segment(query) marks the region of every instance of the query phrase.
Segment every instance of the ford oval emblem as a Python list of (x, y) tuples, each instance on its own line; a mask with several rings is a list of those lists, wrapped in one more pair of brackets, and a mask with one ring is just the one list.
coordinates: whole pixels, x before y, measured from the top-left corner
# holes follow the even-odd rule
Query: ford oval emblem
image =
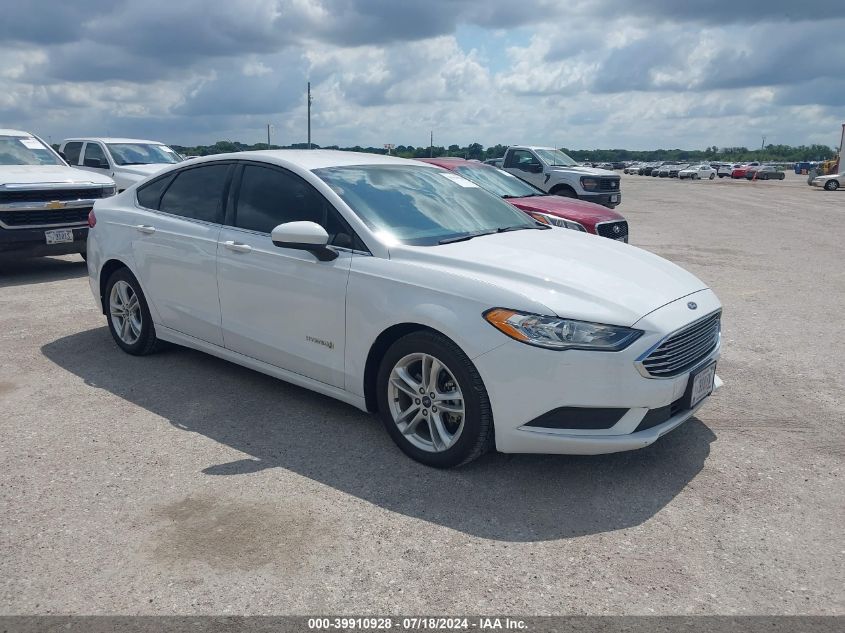
[(614, 233), (616, 233), (617, 234), (621, 232), (621, 227), (620, 229), (619, 225), (614, 225), (613, 228)]
[(697, 307), (697, 303), (693, 302), (689, 302), (688, 301), (687, 306), (690, 310), (696, 310), (698, 306)]

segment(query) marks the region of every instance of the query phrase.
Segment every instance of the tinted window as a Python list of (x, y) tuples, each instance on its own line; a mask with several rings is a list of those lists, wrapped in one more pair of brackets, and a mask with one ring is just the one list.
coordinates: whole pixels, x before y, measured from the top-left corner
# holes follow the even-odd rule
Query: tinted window
[(205, 166), (192, 169), (187, 169), (178, 173), (173, 182), (163, 195), (159, 209), (164, 212), (204, 221), (218, 223), (222, 223), (222, 201), (229, 165), (222, 164)]
[(139, 188), (137, 192), (137, 199), (139, 204), (144, 207), (150, 209), (158, 209), (162, 194), (173, 179), (173, 175), (171, 175), (155, 180)]
[(104, 163), (107, 165), (107, 163), (104, 151), (98, 143), (94, 143), (88, 142), (85, 147), (83, 163), (85, 166), (92, 167), (98, 167)]
[(70, 142), (65, 145), (63, 152), (65, 154), (67, 162), (72, 165), (76, 165), (79, 163), (79, 159), (82, 147), (82, 142)]
[(279, 224), (295, 221), (310, 221), (318, 223), (325, 228), (330, 237), (330, 243), (346, 246), (350, 246), (349, 237), (336, 239), (340, 233), (351, 237), (351, 231), (333, 207), (309, 184), (297, 176), (280, 170), (247, 164), (244, 169), (237, 202), (235, 224), (240, 228), (268, 233)]

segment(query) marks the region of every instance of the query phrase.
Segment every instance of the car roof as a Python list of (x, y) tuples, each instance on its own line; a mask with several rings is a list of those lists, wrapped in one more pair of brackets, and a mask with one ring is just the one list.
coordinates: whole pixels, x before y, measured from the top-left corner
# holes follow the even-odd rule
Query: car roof
[(33, 136), (32, 133), (24, 131), (12, 129), (0, 129), (0, 135), (9, 136)]
[(165, 145), (160, 141), (139, 139), (108, 137), (76, 137), (64, 139), (63, 143), (72, 142), (82, 142), (89, 141), (109, 143), (133, 143), (156, 144)]
[(218, 160), (253, 160), (271, 163), (283, 166), (294, 166), (310, 171), (323, 168), (362, 165), (414, 165), (432, 168), (432, 165), (414, 160), (384, 155), (360, 152), (349, 152), (337, 150), (260, 150), (211, 155), (190, 160), (192, 165)]

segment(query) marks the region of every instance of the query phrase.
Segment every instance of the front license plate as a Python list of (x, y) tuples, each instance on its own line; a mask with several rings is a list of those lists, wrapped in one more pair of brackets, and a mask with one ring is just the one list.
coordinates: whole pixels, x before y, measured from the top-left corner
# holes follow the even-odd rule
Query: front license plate
[(714, 385), (715, 373), (717, 364), (713, 363), (694, 374), (690, 378), (691, 382), (690, 403), (689, 408), (696, 406), (699, 402), (712, 393)]
[(618, 195), (615, 194), (610, 196), (610, 201), (611, 203), (615, 203), (618, 202)]
[(47, 244), (65, 243), (74, 241), (73, 231), (70, 229), (58, 229), (56, 230), (51, 230), (45, 231), (45, 238)]

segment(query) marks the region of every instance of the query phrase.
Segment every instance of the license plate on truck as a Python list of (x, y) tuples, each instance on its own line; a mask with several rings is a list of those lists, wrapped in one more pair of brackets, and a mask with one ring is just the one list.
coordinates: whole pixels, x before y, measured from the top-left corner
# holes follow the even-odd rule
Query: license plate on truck
[(47, 245), (52, 244), (74, 242), (73, 229), (57, 229), (55, 230), (49, 230), (45, 231), (45, 237)]
[(716, 367), (716, 363), (712, 363), (690, 376), (691, 385), (689, 409), (695, 407), (699, 402), (712, 393), (714, 385)]

